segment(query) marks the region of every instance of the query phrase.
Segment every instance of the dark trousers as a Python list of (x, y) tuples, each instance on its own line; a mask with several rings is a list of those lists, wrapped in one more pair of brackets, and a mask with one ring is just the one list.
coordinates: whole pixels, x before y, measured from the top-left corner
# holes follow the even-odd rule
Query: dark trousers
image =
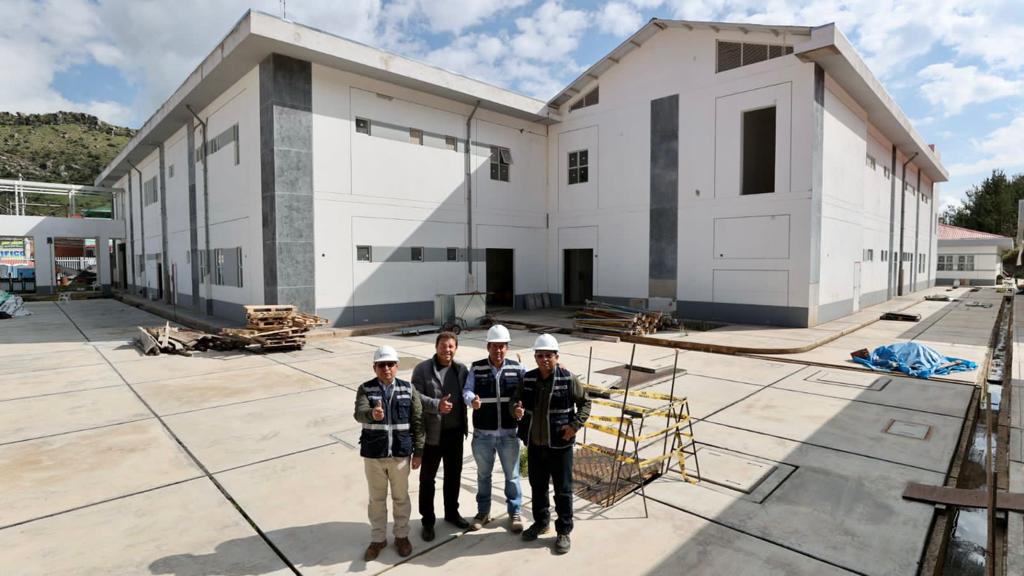
[(573, 450), (572, 446), (556, 450), (546, 446), (530, 444), (528, 448), (528, 475), (532, 493), (532, 501), (534, 521), (543, 525), (549, 525), (551, 516), (548, 489), (549, 482), (554, 486), (554, 500), (557, 517), (555, 524), (556, 532), (560, 534), (569, 534), (573, 528), (573, 485), (572, 480), (573, 458)]
[(434, 508), (435, 480), (439, 467), (443, 460), (444, 468), (443, 491), (444, 513), (445, 517), (459, 517), (459, 497), (463, 457), (464, 436), (461, 429), (442, 429), (438, 445), (425, 444), (423, 451), (419, 479), (419, 497), (418, 504), (423, 526), (434, 526), (436, 519)]

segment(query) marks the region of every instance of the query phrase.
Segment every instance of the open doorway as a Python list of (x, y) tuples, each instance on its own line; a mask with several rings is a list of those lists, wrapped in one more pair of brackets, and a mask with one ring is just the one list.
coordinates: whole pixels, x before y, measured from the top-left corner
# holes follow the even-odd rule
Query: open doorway
[(564, 249), (563, 280), (563, 294), (564, 304), (568, 306), (584, 306), (585, 301), (593, 298), (593, 249)]
[(85, 292), (98, 291), (100, 287), (98, 273), (98, 250), (96, 238), (73, 238), (53, 237), (54, 282), (58, 292)]
[(514, 307), (514, 249), (495, 249), (487, 248), (485, 260), (486, 268), (486, 284), (487, 298), (486, 302), (487, 306), (504, 307)]

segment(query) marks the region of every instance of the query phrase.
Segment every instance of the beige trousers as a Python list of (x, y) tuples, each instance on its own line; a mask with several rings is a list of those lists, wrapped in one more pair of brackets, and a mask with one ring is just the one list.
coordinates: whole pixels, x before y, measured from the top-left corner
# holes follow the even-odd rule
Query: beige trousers
[(368, 515), (371, 526), (371, 542), (382, 542), (386, 540), (387, 516), (387, 500), (389, 485), (393, 504), (394, 525), (393, 532), (396, 538), (408, 538), (411, 503), (408, 487), (408, 481), (410, 473), (410, 457), (402, 458), (363, 458), (369, 493)]

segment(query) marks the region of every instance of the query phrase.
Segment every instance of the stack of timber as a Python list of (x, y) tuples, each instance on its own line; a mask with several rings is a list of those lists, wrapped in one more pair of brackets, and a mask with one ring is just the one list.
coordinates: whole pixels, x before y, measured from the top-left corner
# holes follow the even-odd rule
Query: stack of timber
[(305, 334), (315, 327), (326, 325), (328, 320), (314, 315), (305, 314), (297, 311), (294, 305), (245, 305), (247, 322), (246, 329), (225, 328), (221, 333), (239, 341), (257, 345), (264, 350), (292, 348), (302, 348), (305, 344)]
[(174, 354), (186, 356), (191, 356), (193, 351), (222, 350), (234, 350), (245, 346), (245, 344), (231, 338), (186, 328), (170, 327), (169, 322), (163, 327), (138, 327), (139, 333), (136, 339), (137, 344), (145, 355)]
[(574, 325), (577, 330), (606, 333), (621, 335), (643, 335), (655, 333), (660, 329), (677, 328), (679, 322), (667, 314), (657, 311), (635, 308), (596, 301), (586, 300), (586, 306), (574, 315)]

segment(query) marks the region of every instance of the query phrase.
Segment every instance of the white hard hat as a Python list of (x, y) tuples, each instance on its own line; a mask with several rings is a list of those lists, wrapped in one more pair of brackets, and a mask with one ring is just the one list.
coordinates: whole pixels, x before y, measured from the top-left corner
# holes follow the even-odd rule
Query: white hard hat
[(399, 360), (397, 352), (393, 347), (384, 345), (386, 346), (381, 346), (375, 350), (373, 357), (373, 361), (375, 364), (379, 362), (398, 362)]
[(507, 328), (499, 324), (490, 327), (485, 338), (487, 343), (509, 343), (511, 340), (510, 334)]
[(559, 350), (559, 345), (555, 337), (549, 334), (541, 334), (536, 340), (533, 347), (536, 350), (553, 351), (557, 353)]

